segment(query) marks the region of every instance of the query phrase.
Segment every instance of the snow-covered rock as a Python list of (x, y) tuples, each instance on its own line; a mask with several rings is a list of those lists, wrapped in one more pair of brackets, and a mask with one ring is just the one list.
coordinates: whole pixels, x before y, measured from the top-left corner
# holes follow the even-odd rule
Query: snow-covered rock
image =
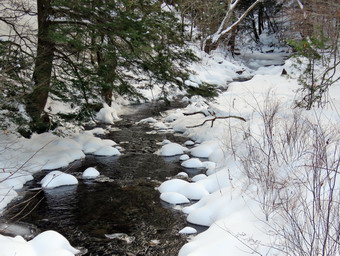
[(41, 183), (41, 186), (46, 189), (51, 189), (56, 187), (70, 185), (74, 185), (78, 184), (78, 181), (73, 175), (69, 174), (59, 171), (52, 171), (43, 178), (40, 183)]
[(21, 236), (11, 237), (0, 235), (0, 246), (1, 250), (0, 255), (3, 256), (67, 256), (73, 256), (80, 252), (80, 251), (71, 246), (67, 239), (63, 236), (57, 232), (49, 230), (40, 234), (28, 242), (23, 238)]
[(190, 235), (188, 234), (193, 234), (197, 233), (197, 230), (194, 228), (190, 227), (186, 227), (182, 229), (179, 231), (179, 234), (185, 234)]
[(92, 167), (87, 168), (83, 173), (82, 176), (84, 179), (93, 179), (99, 176), (100, 175), (99, 171)]
[(96, 150), (93, 154), (99, 156), (113, 156), (120, 155), (120, 153), (118, 149), (110, 146), (104, 146)]
[(197, 181), (206, 179), (208, 177), (204, 174), (197, 174), (199, 175), (195, 175), (191, 180), (195, 182), (197, 182)]
[(191, 149), (190, 152), (194, 157), (207, 158), (214, 152), (214, 150), (218, 148), (219, 147), (219, 143), (216, 141), (210, 141), (203, 143)]
[(96, 120), (102, 123), (111, 124), (115, 123), (113, 122), (120, 119), (119, 118), (117, 114), (117, 111), (113, 108), (109, 106), (105, 103), (104, 102), (103, 107), (96, 115)]
[(190, 201), (183, 195), (179, 193), (175, 192), (165, 192), (161, 194), (160, 197), (162, 200), (170, 204), (180, 204), (189, 203)]
[(196, 143), (190, 140), (187, 141), (183, 144), (186, 146), (192, 146)]
[(163, 182), (158, 188), (158, 189), (161, 193), (170, 192), (175, 192), (179, 191), (182, 187), (188, 184), (188, 182), (181, 179), (173, 179)]
[(28, 243), (33, 247), (36, 252), (38, 256), (53, 255), (59, 255), (61, 256), (74, 255), (80, 252), (80, 251), (71, 246), (68, 240), (63, 236), (57, 232), (55, 231), (50, 230), (44, 232), (40, 234), (30, 241)]
[(184, 161), (189, 159), (190, 158), (189, 155), (185, 154), (184, 154), (180, 156), (179, 160)]
[(159, 152), (159, 155), (164, 156), (172, 156), (184, 154), (184, 152), (188, 150), (187, 148), (182, 146), (177, 143), (169, 143), (167, 144), (162, 146), (162, 147)]
[(193, 158), (189, 159), (181, 163), (181, 167), (182, 166), (186, 168), (201, 168), (203, 167), (203, 163), (199, 160), (201, 159), (196, 158)]
[(137, 124), (141, 124), (145, 123), (150, 124), (159, 122), (155, 119), (156, 118), (150, 117), (148, 118), (143, 119), (138, 122), (137, 123)]
[(179, 173), (175, 176), (183, 177), (187, 178), (188, 176), (189, 175), (185, 172), (181, 172)]

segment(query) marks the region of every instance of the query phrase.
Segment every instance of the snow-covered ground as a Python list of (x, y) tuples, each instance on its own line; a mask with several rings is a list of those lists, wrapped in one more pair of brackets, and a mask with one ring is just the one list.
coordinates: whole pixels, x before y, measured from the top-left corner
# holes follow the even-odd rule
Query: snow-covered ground
[[(340, 133), (340, 83), (334, 84), (330, 89), (328, 96), (329, 103), (323, 108), (315, 108), (309, 111), (296, 108), (296, 97), (300, 86), (297, 79), (301, 71), (294, 60), (288, 60), (284, 66), (274, 66), (262, 67), (252, 72), (253, 78), (245, 82), (234, 82), (229, 85), (227, 91), (221, 94), (212, 102), (199, 97), (193, 97), (186, 108), (167, 112), (164, 121), (172, 119), (171, 127), (176, 132), (181, 132), (196, 144), (183, 157), (182, 166), (189, 168), (206, 168), (206, 175), (201, 174), (191, 179), (177, 177), (164, 182), (158, 189), (161, 194), (160, 198), (187, 215), (187, 222), (209, 227), (207, 231), (188, 238), (189, 242), (180, 249), (179, 256), (235, 255), (239, 256), (252, 254), (265, 255), (291, 255), (294, 251), (288, 251), (284, 239), (291, 239), (290, 235), (294, 234), (296, 239), (303, 236), (306, 241), (299, 244), (303, 250), (313, 238), (308, 230), (322, 226), (314, 226), (313, 220), (309, 219), (311, 212), (302, 210), (313, 205), (314, 190), (321, 190), (319, 198), (327, 200), (333, 188), (338, 199), (340, 184), (333, 171), (311, 175), (318, 168), (333, 168), (338, 172)], [(162, 147), (158, 153), (164, 156), (169, 156), (174, 152), (181, 154), (180, 150), (174, 151), (181, 146), (171, 143)], [(337, 218), (338, 205), (329, 211), (333, 218)], [(259, 67), (264, 58), (255, 64), (256, 56), (251, 57), (253, 65)], [(197, 112), (214, 113), (208, 117), (201, 114), (183, 115)], [(336, 224), (330, 233), (337, 238)], [(245, 122), (238, 118), (222, 118), (230, 116), (244, 117)], [(323, 183), (327, 178), (331, 184), (324, 187)], [(214, 73), (212, 79), (219, 80), (218, 73)], [(322, 147), (323, 152), (322, 159), (317, 153)], [(311, 186), (316, 179), (321, 182), (317, 185)], [(293, 227), (305, 229), (300, 233)], [(288, 75), (282, 75), (283, 68), (287, 71)], [(265, 59), (270, 59), (271, 54), (267, 54)], [(321, 160), (328, 163), (314, 163)], [(332, 220), (325, 225), (332, 226)], [(291, 215), (298, 214), (294, 219)], [(319, 238), (322, 241), (322, 231)]]
[[(262, 255), (279, 255), (282, 237), (272, 233), (276, 224), (282, 222), (274, 208), (266, 207), (268, 203), (279, 203), (271, 198), (266, 201), (260, 201), (268, 195), (273, 196), (277, 191), (261, 187), (260, 177), (267, 177), (261, 168), (266, 166), (266, 159), (271, 149), (271, 141), (264, 139), (271, 137), (273, 143), (282, 142), (287, 130), (293, 125), (309, 125), (309, 131), (316, 125), (322, 126), (326, 129), (332, 128), (334, 137), (327, 142), (335, 157), (340, 156), (337, 148), (340, 116), (340, 84), (332, 86), (329, 95), (329, 104), (323, 109), (314, 109), (310, 111), (293, 109), (299, 87), (297, 80), (300, 72), (289, 59), (284, 66), (273, 66), (263, 67), (263, 60), (268, 65), (268, 60), (279, 63), (285, 57), (274, 51), (265, 55), (257, 53), (245, 53), (246, 60), (252, 59), (250, 65), (239, 64), (230, 59), (226, 59), (224, 51), (216, 51), (212, 56), (196, 50), (203, 61), (193, 64), (192, 69), (197, 72), (186, 83), (196, 87), (203, 82), (209, 82), (228, 89), (213, 100), (206, 100), (197, 96), (186, 99), (189, 104), (185, 109), (177, 109), (165, 113), (162, 121), (149, 117), (140, 123), (149, 123), (157, 130), (172, 129), (189, 137), (184, 146), (165, 140), (157, 154), (164, 156), (180, 155), (180, 164), (186, 168), (199, 168), (205, 172), (192, 178), (182, 173), (175, 178), (166, 181), (158, 188), (161, 200), (167, 202), (187, 216), (188, 222), (209, 227), (208, 230), (195, 236), (196, 230), (185, 226), (179, 233), (188, 235), (188, 242), (179, 252), (179, 256), (194, 255), (215, 256), (228, 254), (240, 256), (255, 253)], [(0, 178), (0, 211), (17, 195), (16, 190), (22, 188), (23, 184), (33, 178), (31, 174), (44, 169), (55, 169), (66, 166), (77, 159), (83, 158), (85, 154), (106, 155), (120, 155), (113, 141), (100, 139), (93, 134), (106, 132), (98, 128), (92, 131), (72, 133), (62, 138), (49, 133), (33, 135), (31, 139), (24, 139), (13, 134), (1, 133)], [(293, 195), (298, 192), (293, 185), (297, 178), (304, 179), (305, 164), (310, 156), (308, 152), (313, 148), (312, 132), (308, 132), (302, 127), (303, 134), (297, 134), (294, 138), (303, 145), (302, 155), (298, 155), (300, 149), (293, 148), (288, 155), (287, 148), (273, 147), (286, 153), (286, 159), (278, 153), (276, 160), (270, 166), (278, 184), (283, 181), (285, 185), (276, 196), (283, 196), (289, 192)], [(11, 238), (0, 235), (1, 256), (11, 255), (73, 255), (77, 253), (60, 234), (48, 230), (27, 243), (22, 237)], [(77, 179), (69, 174), (54, 171), (45, 177), (41, 184), (43, 189), (52, 189), (58, 185), (77, 185)], [(96, 117), (102, 121), (111, 124), (118, 118), (118, 106), (113, 107), (105, 106)], [(97, 170), (90, 169), (84, 172), (83, 178), (93, 178), (99, 174)], [(304, 199), (310, 198), (306, 190), (300, 188), (299, 192), (303, 192)], [(251, 77), (248, 82), (230, 82)], [(183, 115), (200, 111), (205, 114)], [(281, 75), (283, 68), (287, 71), (288, 75)], [(252, 182), (249, 176), (258, 174)], [(253, 160), (257, 165), (247, 162), (248, 159)], [(58, 111), (59, 107), (54, 105), (53, 110)], [(257, 67), (252, 71), (247, 66)]]

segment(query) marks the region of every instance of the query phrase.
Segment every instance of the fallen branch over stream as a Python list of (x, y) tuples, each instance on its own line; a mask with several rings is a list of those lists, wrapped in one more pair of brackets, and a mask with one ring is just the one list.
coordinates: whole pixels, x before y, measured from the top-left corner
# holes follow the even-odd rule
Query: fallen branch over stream
[[(197, 125), (191, 126), (187, 126), (187, 128), (194, 128), (202, 126), (207, 122), (211, 122), (211, 127), (213, 127), (215, 120), (220, 119), (227, 119), (231, 118), (238, 119), (242, 121), (246, 122), (246, 119), (242, 118), (244, 117), (236, 116), (232, 115), (226, 116), (217, 117), (215, 113), (211, 113), (209, 112), (213, 118), (205, 120), (203, 123)], [(186, 113), (182, 113), (186, 116), (198, 114), (202, 114), (206, 117), (208, 116), (205, 112), (199, 111), (200, 112)]]

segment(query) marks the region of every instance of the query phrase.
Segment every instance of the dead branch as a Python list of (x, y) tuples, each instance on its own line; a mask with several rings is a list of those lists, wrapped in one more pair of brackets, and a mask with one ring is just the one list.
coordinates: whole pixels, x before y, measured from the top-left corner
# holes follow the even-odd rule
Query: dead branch
[[(198, 125), (191, 126), (187, 126), (187, 128), (195, 128), (201, 126), (202, 126), (207, 122), (211, 121), (211, 127), (213, 127), (213, 125), (216, 119), (227, 119), (232, 118), (241, 120), (245, 122), (246, 122), (246, 119), (243, 118), (238, 116), (229, 116), (217, 117), (215, 116), (214, 118), (206, 120), (202, 123)], [(201, 113), (200, 111), (199, 113)]]

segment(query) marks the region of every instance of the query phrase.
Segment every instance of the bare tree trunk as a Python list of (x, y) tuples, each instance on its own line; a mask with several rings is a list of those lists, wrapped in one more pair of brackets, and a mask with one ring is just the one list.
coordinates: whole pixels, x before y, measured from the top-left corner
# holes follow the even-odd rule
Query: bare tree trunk
[(44, 112), (45, 107), (50, 89), (50, 85), (54, 52), (54, 43), (48, 39), (51, 23), (49, 16), (51, 13), (51, 0), (37, 0), (38, 14), (38, 39), (37, 52), (34, 71), (33, 75), (34, 85), (33, 91), (26, 97), (26, 108), (28, 113), (32, 119), (31, 126), (32, 131), (41, 132), (47, 131), (49, 128), (49, 118)]

